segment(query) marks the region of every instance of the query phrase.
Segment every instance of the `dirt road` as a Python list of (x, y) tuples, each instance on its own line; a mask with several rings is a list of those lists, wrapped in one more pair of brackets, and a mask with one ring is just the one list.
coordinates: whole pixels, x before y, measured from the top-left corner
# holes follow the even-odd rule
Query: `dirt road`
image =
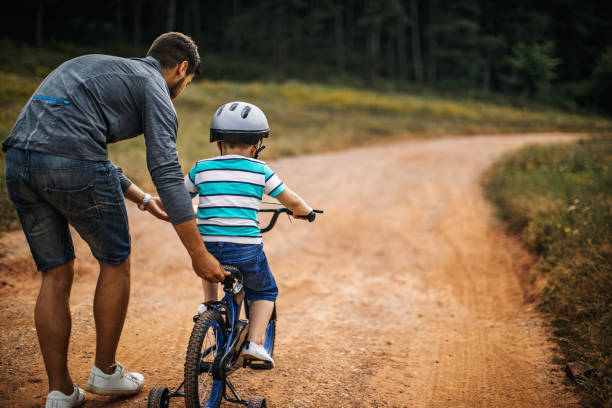
[[(312, 224), (280, 219), (276, 228), (265, 236), (265, 247), (280, 288), (278, 333), (275, 351), (276, 369), (265, 372), (242, 370), (233, 375), (241, 396), (264, 395), (271, 407), (576, 407), (574, 399), (564, 391), (562, 370), (551, 363), (554, 356), (548, 330), (529, 299), (528, 270), (532, 261), (516, 240), (505, 235), (492, 217), (492, 210), (482, 196), (478, 182), (481, 172), (501, 153), (527, 143), (569, 139), (569, 135), (522, 135), (518, 136), (453, 138), (388, 145), (277, 161), (269, 163), (285, 182), (313, 205), (326, 211)], [(148, 392), (155, 383), (175, 387), (181, 382), (186, 343), (192, 326), (191, 318), (202, 296), (198, 280), (190, 269), (190, 262), (171, 228), (130, 206), (130, 218), (133, 241), (132, 298), (117, 358), (128, 368), (141, 370), (146, 378), (145, 391), (133, 398), (111, 399), (88, 394), (88, 407), (145, 406)], [(33, 309), (39, 281), (21, 232), (3, 235), (0, 248), (5, 255), (0, 261), (0, 406), (23, 407), (42, 406), (48, 388), (33, 326)], [(73, 327), (69, 366), (76, 382), (84, 387), (93, 360), (94, 342), (92, 298), (97, 276), (96, 263), (79, 241), (77, 272), (72, 294)]]

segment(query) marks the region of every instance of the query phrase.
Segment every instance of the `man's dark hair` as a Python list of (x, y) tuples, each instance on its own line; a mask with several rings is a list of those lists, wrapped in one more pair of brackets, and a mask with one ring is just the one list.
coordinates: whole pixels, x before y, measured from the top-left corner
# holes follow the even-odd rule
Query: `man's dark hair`
[(187, 75), (191, 74), (200, 75), (200, 58), (196, 43), (188, 36), (179, 32), (168, 32), (161, 35), (155, 39), (147, 53), (147, 57), (151, 56), (157, 60), (163, 68), (172, 68), (184, 61), (188, 61)]

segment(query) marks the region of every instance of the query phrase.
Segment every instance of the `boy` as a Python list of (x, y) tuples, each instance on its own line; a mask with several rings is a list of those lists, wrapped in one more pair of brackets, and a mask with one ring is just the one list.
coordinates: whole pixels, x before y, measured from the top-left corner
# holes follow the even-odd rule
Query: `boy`
[[(263, 346), (265, 330), (272, 313), (278, 290), (264, 253), (257, 215), (264, 193), (278, 200), (293, 213), (295, 218), (307, 217), (313, 210), (305, 201), (287, 187), (269, 168), (265, 162), (257, 160), (258, 154), (264, 147), (262, 140), (269, 135), (268, 123), (264, 114), (257, 106), (243, 102), (230, 102), (218, 108), (211, 121), (210, 142), (216, 142), (221, 155), (211, 159), (199, 161), (185, 177), (185, 185), (191, 196), (200, 195), (197, 216), (199, 229), (207, 249), (220, 263), (235, 265), (243, 273), (245, 293), (250, 306), (250, 326), (247, 344), (242, 351), (243, 357), (270, 362), (274, 367), (274, 361)], [(217, 300), (217, 284), (203, 280), (203, 285), (205, 301)], [(207, 309), (204, 303), (198, 310), (200, 314)]]

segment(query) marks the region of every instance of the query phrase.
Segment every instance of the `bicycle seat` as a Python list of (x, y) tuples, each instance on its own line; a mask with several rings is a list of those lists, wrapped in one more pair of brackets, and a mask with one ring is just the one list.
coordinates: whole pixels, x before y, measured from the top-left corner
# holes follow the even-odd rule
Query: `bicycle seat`
[[(230, 275), (225, 277), (224, 281), (222, 282), (224, 287), (224, 291), (230, 291), (236, 294), (240, 292), (243, 287), (242, 283), (243, 277), (242, 272), (235, 266), (226, 264), (221, 266), (227, 271), (230, 272)], [(238, 283), (234, 286), (235, 281)]]
[(230, 272), (230, 276), (228, 277), (235, 279), (240, 282), (242, 282), (243, 278), (243, 276), (239, 268), (235, 266), (226, 264), (221, 265), (226, 271)]

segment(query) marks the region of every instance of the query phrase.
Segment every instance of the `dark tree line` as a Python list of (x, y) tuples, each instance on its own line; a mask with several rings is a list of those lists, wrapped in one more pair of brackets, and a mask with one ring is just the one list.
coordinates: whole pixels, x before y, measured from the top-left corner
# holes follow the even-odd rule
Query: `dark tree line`
[(256, 1), (236, 0), (109, 0), (105, 1), (40, 0), (22, 3), (12, 15), (4, 15), (3, 36), (43, 46), (55, 42), (69, 42), (85, 45), (97, 45), (113, 42), (147, 45), (160, 32), (176, 30), (190, 34), (199, 43), (203, 58), (214, 56), (209, 76), (242, 79), (264, 76), (277, 78), (298, 77), (317, 80), (360, 78), (369, 83), (382, 79), (401, 82), (413, 82), (440, 89), (477, 88), (502, 92), (522, 93), (537, 99), (561, 98), (578, 104), (612, 111), (612, 3), (608, 0), (489, 1), (485, 0), (263, 0)]

